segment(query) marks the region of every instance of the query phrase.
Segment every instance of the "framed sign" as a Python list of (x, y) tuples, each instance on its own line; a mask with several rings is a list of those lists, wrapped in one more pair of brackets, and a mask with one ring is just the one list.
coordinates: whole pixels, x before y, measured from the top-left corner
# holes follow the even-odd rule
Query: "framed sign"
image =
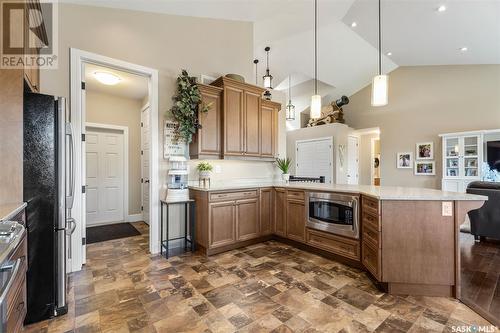
[(176, 129), (178, 125), (175, 121), (165, 120), (164, 125), (164, 159), (168, 159), (172, 156), (185, 156), (187, 147), (187, 145), (183, 139), (176, 140)]

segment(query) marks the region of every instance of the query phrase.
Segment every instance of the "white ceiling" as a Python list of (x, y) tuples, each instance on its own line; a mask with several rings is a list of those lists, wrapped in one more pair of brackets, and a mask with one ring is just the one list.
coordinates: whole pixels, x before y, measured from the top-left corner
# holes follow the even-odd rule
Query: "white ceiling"
[[(85, 64), (85, 74), (86, 90), (122, 97), (141, 100), (148, 95), (148, 78), (138, 75), (92, 64)], [(102, 71), (111, 73), (119, 77), (122, 80), (117, 84), (112, 86), (103, 84), (96, 79), (94, 73), (98, 71)]]

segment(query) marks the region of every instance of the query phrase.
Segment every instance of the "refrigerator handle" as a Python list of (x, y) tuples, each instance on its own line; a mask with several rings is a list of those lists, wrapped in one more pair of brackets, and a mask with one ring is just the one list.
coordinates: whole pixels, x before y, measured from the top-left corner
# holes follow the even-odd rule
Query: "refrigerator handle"
[(75, 182), (75, 166), (74, 162), (75, 158), (75, 153), (74, 140), (73, 129), (70, 122), (66, 122), (66, 134), (69, 139), (69, 151), (70, 149), (69, 156), (69, 182), (70, 184), (69, 193), (66, 198), (66, 209), (72, 209), (74, 200)]
[(71, 235), (72, 235), (76, 228), (76, 223), (74, 218), (69, 218), (67, 219), (67, 223), (68, 227), (66, 229), (66, 234), (68, 237), (68, 246), (67, 244), (68, 252), (68, 259), (72, 259), (72, 239)]

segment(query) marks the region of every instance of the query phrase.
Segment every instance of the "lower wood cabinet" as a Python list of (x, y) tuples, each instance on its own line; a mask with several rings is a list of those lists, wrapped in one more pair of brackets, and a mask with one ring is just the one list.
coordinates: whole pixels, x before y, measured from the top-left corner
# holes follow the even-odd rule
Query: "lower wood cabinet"
[(307, 243), (312, 246), (317, 247), (330, 252), (355, 260), (360, 260), (360, 244), (359, 240), (352, 239), (335, 235), (312, 229), (307, 229)]
[(273, 206), (273, 188), (264, 188), (260, 189), (260, 193), (259, 197), (260, 203), (260, 235), (268, 235), (272, 234), (273, 230), (273, 217), (274, 213)]
[(229, 202), (224, 202), (210, 203), (209, 224), (209, 247), (218, 247), (232, 244), (236, 239), (235, 226), (235, 204), (233, 200)]
[(304, 200), (287, 199), (286, 212), (286, 236), (287, 238), (301, 242), (305, 242), (306, 221), (305, 210), (305, 205)]
[(376, 279), (381, 280), (381, 258), (380, 249), (365, 241), (363, 241), (362, 246), (362, 263), (365, 267)]
[(237, 241), (241, 241), (250, 239), (255, 238), (259, 236), (259, 202), (257, 198), (236, 201), (235, 205), (236, 209), (236, 219)]
[(286, 200), (286, 190), (282, 188), (275, 188), (274, 191), (274, 233), (282, 237), (286, 237), (286, 207), (287, 209)]

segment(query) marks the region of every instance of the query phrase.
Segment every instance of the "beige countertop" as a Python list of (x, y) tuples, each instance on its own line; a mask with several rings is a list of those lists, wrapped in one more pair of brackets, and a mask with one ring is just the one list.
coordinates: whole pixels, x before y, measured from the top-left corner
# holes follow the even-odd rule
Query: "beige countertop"
[(26, 203), (22, 202), (21, 202), (16, 203), (2, 204), (0, 206), (0, 221), (7, 220), (11, 219), (23, 209), (26, 207)]
[(329, 184), (309, 183), (294, 183), (286, 184), (282, 182), (260, 182), (252, 183), (249, 182), (245, 183), (221, 183), (213, 184), (210, 188), (206, 188), (195, 186), (188, 187), (193, 190), (206, 191), (223, 191), (249, 189), (267, 187), (279, 187), (293, 189), (299, 189), (309, 191), (327, 191), (345, 193), (352, 193), (366, 195), (382, 200), (411, 200), (464, 201), (484, 201), (488, 199), (486, 196), (443, 191), (434, 189), (388, 186), (352, 185)]

